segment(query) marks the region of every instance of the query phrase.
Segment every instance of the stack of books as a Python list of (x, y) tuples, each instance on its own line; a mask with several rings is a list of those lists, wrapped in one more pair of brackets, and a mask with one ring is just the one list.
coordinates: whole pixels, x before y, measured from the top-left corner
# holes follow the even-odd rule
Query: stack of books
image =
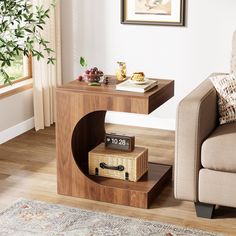
[(116, 85), (116, 90), (125, 91), (136, 92), (143, 93), (157, 86), (158, 84), (158, 80), (150, 79), (145, 79), (144, 81), (140, 82), (136, 82), (130, 79), (127, 80)]

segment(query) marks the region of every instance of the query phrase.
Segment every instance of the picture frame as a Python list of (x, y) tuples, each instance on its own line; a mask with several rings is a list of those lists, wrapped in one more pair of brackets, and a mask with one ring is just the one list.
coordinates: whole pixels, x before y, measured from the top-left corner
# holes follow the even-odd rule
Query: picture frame
[(148, 25), (171, 26), (185, 26), (185, 4), (186, 0), (121, 0), (121, 24)]

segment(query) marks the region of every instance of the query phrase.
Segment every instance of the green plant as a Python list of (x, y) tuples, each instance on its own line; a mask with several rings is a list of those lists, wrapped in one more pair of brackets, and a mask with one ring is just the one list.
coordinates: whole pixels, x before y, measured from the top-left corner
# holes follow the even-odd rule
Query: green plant
[(39, 60), (47, 56), (47, 62), (54, 64), (55, 59), (52, 55), (54, 52), (49, 46), (50, 43), (41, 35), (43, 29), (47, 22), (46, 21), (49, 16), (50, 8), (55, 6), (55, 0), (51, 2), (51, 5), (46, 8), (42, 5), (33, 7), (30, 0), (0, 0), (0, 73), (2, 77), (5, 84), (7, 83), (11, 84), (11, 82), (14, 78), (9, 76), (6, 69), (7, 67), (11, 67), (12, 64), (21, 53), (25, 56), (30, 56), (35, 57)]
[(82, 67), (86, 67), (87, 66), (87, 62), (85, 58), (84, 57), (80, 57), (80, 64)]

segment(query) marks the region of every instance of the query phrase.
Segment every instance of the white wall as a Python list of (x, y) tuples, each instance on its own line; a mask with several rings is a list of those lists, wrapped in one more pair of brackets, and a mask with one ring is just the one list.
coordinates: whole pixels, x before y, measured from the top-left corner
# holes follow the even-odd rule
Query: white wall
[(12, 138), (34, 127), (33, 120), (33, 96), (32, 89), (30, 89), (23, 92), (7, 97), (3, 99), (0, 99), (0, 144), (7, 141)]
[[(153, 120), (161, 118), (172, 122), (175, 118), (176, 108), (179, 101), (197, 85), (209, 75), (213, 72), (228, 72), (230, 64), (231, 40), (233, 32), (236, 28), (236, 0), (197, 0), (188, 0), (186, 13), (187, 23), (186, 27), (174, 27), (130, 25), (124, 25), (120, 24), (120, 1), (114, 0), (101, 0), (97, 1), (93, 0), (62, 0), (62, 9), (63, 77), (64, 82), (75, 79), (81, 71), (79, 60), (79, 56), (85, 56), (91, 66), (97, 66), (103, 70), (106, 74), (114, 74), (116, 67), (116, 61), (121, 60), (127, 62), (128, 74), (137, 71), (144, 71), (146, 75), (151, 77), (173, 79), (175, 80), (175, 97), (154, 112), (149, 116), (137, 116), (138, 123), (144, 124), (150, 122), (153, 127)], [(120, 123), (129, 124), (136, 116), (125, 114), (119, 115)], [(108, 122), (114, 117), (112, 113), (108, 115)], [(172, 124), (169, 128), (173, 128)]]

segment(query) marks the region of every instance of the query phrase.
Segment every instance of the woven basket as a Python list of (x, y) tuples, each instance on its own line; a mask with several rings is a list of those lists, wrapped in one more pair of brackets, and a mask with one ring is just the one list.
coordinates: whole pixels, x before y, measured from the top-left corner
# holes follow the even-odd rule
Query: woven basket
[(89, 152), (89, 174), (112, 178), (127, 180), (136, 182), (147, 172), (148, 168), (148, 149), (143, 147), (135, 147), (134, 152), (127, 152), (116, 150), (106, 149), (104, 143), (102, 143), (93, 150)]

